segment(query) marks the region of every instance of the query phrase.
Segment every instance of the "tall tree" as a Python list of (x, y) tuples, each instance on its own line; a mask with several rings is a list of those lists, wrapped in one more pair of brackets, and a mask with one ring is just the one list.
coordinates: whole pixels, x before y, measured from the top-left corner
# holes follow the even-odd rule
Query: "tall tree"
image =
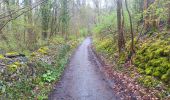
[(61, 13), (60, 17), (61, 27), (62, 34), (65, 38), (66, 41), (68, 36), (69, 20), (70, 20), (69, 12), (68, 8), (69, 10), (68, 6), (69, 7), (68, 5), (69, 1), (67, 0), (61, 0)]
[(120, 54), (123, 50), (124, 52), (125, 45), (124, 32), (123, 28), (124, 28), (123, 14), (122, 1), (123, 0), (117, 0), (117, 19), (118, 33), (118, 46), (119, 52)]
[(143, 9), (145, 14), (144, 19), (144, 26), (147, 31), (149, 27), (149, 23), (148, 19), (149, 15), (148, 17), (146, 10), (147, 12), (148, 4), (148, 0), (144, 0)]
[(150, 31), (150, 30), (155, 28), (156, 27), (155, 24), (156, 14), (155, 16), (156, 11), (155, 13), (155, 8), (149, 9), (148, 9), (151, 4), (155, 2), (155, 0), (144, 0), (143, 8), (144, 10), (144, 25), (145, 29), (147, 32)]
[(49, 26), (49, 22), (51, 11), (51, 6), (52, 8), (51, 4), (51, 0), (46, 0), (41, 6), (41, 14), (42, 18), (41, 23), (42, 21), (41, 26), (42, 24), (42, 29), (43, 33), (42, 31), (42, 36), (44, 40), (47, 39), (48, 35), (47, 33), (48, 33)]
[(134, 53), (135, 52), (134, 47), (134, 35), (133, 30), (132, 17), (130, 11), (128, 7), (127, 0), (125, 0), (125, 3), (127, 11), (129, 16), (130, 26), (131, 40), (131, 53)]
[(99, 22), (100, 10), (100, 1), (98, 0), (93, 0), (93, 3), (95, 7), (95, 11), (97, 12), (94, 12), (98, 15), (96, 15), (97, 19), (96, 17), (97, 22)]
[(32, 26), (33, 28), (33, 15), (31, 14), (33, 14), (31, 9), (32, 7), (32, 5), (33, 1), (31, 0), (25, 0), (26, 5), (25, 3), (25, 5), (29, 7), (30, 10), (27, 14), (27, 23), (29, 26), (27, 29), (28, 34), (27, 45), (28, 43), (28, 47), (31, 51), (32, 50), (34, 49), (34, 45), (36, 41), (36, 36), (34, 32)]
[(57, 28), (59, 27), (58, 22), (58, 14), (59, 10), (58, 12), (59, 8), (58, 10), (59, 7), (58, 0), (54, 0), (52, 4), (52, 17), (51, 15), (52, 19), (51, 17), (51, 23), (50, 28), (51, 26), (50, 37), (51, 37), (57, 33)]
[(167, 28), (170, 29), (170, 1), (168, 1), (167, 5), (168, 11), (168, 15), (167, 24)]

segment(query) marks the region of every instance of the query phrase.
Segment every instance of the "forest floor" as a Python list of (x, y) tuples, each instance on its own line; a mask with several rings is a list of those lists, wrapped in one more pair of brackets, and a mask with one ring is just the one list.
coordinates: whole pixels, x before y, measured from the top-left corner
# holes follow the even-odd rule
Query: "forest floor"
[(109, 83), (102, 73), (101, 73), (100, 69), (95, 63), (94, 56), (89, 49), (91, 49), (91, 40), (90, 38), (86, 38), (83, 43), (79, 46), (75, 53), (72, 57), (68, 66), (65, 70), (65, 71), (61, 79), (55, 87), (51, 94), (49, 96), (49, 100), (115, 100), (119, 99), (114, 95), (112, 88), (109, 85)]

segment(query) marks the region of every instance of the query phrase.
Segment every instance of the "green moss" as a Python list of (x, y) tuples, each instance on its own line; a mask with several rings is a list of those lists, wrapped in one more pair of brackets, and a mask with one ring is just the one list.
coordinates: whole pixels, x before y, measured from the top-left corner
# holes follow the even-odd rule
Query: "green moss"
[(161, 75), (160, 71), (154, 71), (152, 75), (156, 77), (161, 77)]
[(157, 49), (155, 52), (154, 50), (155, 54), (156, 55), (160, 56), (163, 55), (164, 51), (164, 49), (163, 48), (161, 48)]
[(6, 58), (4, 56), (0, 54), (0, 60)]
[(166, 70), (170, 68), (170, 64), (167, 60), (166, 62), (164, 62), (161, 64), (159, 65), (161, 66)]
[(144, 85), (148, 87), (151, 87), (152, 85), (152, 77), (150, 76), (146, 76), (144, 80)]
[(138, 82), (144, 86), (147, 87), (151, 88), (149, 87), (156, 87), (160, 82), (153, 77), (151, 76), (145, 76), (138, 78)]
[(158, 71), (163, 74), (165, 74), (167, 71), (167, 69), (161, 66), (159, 67), (158, 68), (157, 66), (156, 71)]
[(143, 69), (139, 68), (137, 69), (140, 74), (144, 74), (145, 72)]
[(126, 56), (124, 52), (120, 54), (119, 60), (119, 64), (124, 64), (126, 59)]
[(14, 62), (14, 63), (17, 67), (21, 67), (22, 64), (19, 62)]
[(165, 48), (163, 52), (163, 55), (166, 56), (170, 56), (170, 46), (169, 46)]
[(14, 62), (14, 63), (7, 66), (8, 71), (13, 73), (14, 72), (20, 67), (23, 65), (19, 62)]
[(162, 79), (165, 83), (166, 82), (170, 79), (169, 78), (167, 74), (165, 74), (161, 77), (161, 81)]
[(19, 53), (17, 52), (9, 52), (5, 54), (7, 55), (5, 56), (12, 56), (19, 55)]
[(162, 62), (161, 58), (157, 59), (153, 59), (148, 62), (149, 65), (156, 67), (160, 66), (160, 65)]
[[(141, 45), (140, 46), (137, 51), (136, 56), (134, 60), (134, 64), (139, 68), (142, 68), (137, 70), (140, 70), (137, 72), (148, 75), (152, 75), (160, 80), (161, 80), (165, 82), (165, 80), (168, 84), (169, 79), (167, 79), (168, 75), (168, 69), (170, 69), (170, 41), (169, 43), (168, 39), (153, 39), (155, 40), (150, 40), (146, 42)], [(143, 73), (143, 69), (144, 71), (146, 73)]]
[(9, 65), (7, 67), (9, 68), (7, 68), (9, 72), (13, 73), (14, 72), (17, 70), (18, 66), (14, 64)]
[(152, 73), (153, 68), (152, 67), (148, 67), (145, 69), (145, 73), (148, 75), (151, 75)]
[(47, 47), (43, 47), (39, 49), (38, 48), (38, 52), (42, 54), (46, 54), (44, 55), (49, 54), (47, 53), (48, 49)]
[(36, 55), (36, 53), (34, 51), (31, 55), (31, 57), (35, 57)]

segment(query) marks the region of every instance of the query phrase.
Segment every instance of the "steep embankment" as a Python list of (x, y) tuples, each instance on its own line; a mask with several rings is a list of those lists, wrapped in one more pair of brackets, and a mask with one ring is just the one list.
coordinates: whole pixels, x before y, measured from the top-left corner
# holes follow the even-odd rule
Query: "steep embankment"
[[(134, 57), (133, 58), (133, 65), (131, 62), (127, 61), (128, 53), (129, 52), (125, 52), (119, 59), (117, 52), (114, 40), (111, 36), (99, 37), (94, 37), (94, 45), (93, 45), (98, 54), (106, 64), (105, 69), (106, 67), (106, 73), (108, 73), (108, 76), (114, 80), (115, 85), (113, 85), (114, 90), (119, 94), (121, 98), (133, 98), (146, 100), (155, 99), (169, 99), (170, 92), (170, 88), (169, 84), (170, 80), (169, 76), (170, 68), (170, 40), (170, 35), (167, 31), (163, 33), (154, 33), (154, 35), (146, 36), (148, 35), (146, 35), (140, 39), (136, 45), (136, 53)], [(128, 49), (129, 45), (127, 43), (126, 48)]]

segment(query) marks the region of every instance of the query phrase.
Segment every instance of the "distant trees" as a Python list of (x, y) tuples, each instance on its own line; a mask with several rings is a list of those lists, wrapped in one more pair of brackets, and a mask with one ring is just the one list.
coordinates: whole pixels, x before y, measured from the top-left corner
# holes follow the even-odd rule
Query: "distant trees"
[(100, 1), (98, 0), (92, 0), (94, 5), (97, 16), (96, 17), (96, 21), (99, 22), (99, 18), (98, 18), (100, 14)]
[[(49, 23), (50, 33), (50, 37), (51, 37), (57, 34), (59, 30), (59, 17), (58, 19), (59, 15), (59, 0), (54, 0), (56, 1), (52, 2), (51, 7), (52, 11), (51, 18), (51, 23)], [(55, 6), (54, 7), (54, 5), (55, 5)]]
[[(87, 0), (3, 0), (0, 4), (0, 39), (1, 37), (3, 42), (4, 40), (7, 45), (13, 42), (9, 41), (9, 40), (13, 39), (17, 45), (17, 46), (25, 48), (29, 48), (33, 50), (37, 46), (38, 41), (45, 41), (57, 34), (63, 36), (67, 40), (69, 34), (76, 34), (77, 36), (80, 34), (91, 30), (93, 26), (102, 21), (100, 18), (106, 14), (111, 14), (112, 11), (117, 15), (117, 19), (114, 23), (118, 27), (110, 26), (109, 25), (109, 29), (114, 30), (117, 34), (118, 50), (121, 54), (125, 49), (125, 40), (130, 39), (132, 40), (131, 47), (131, 51), (135, 51), (134, 41), (135, 33), (142, 33), (144, 29), (144, 33), (147, 33), (152, 30), (157, 31), (159, 28), (159, 22), (166, 24), (168, 29), (170, 29), (170, 4), (169, 0), (116, 0), (113, 3), (112, 0), (104, 0), (105, 2), (103, 3), (99, 0), (91, 0), (91, 3)], [(162, 12), (165, 12), (165, 15), (163, 16)], [(127, 33), (130, 32), (130, 34)], [(11, 44), (12, 49), (13, 48)]]
[[(90, 13), (95, 13), (93, 10), (87, 11), (89, 9), (93, 9), (87, 4), (86, 0), (1, 0), (0, 5), (0, 33), (1, 43), (5, 41), (5, 45), (9, 45), (10, 48), (16, 50), (14, 49), (19, 48), (33, 50), (39, 45), (42, 43), (48, 42), (48, 39), (58, 34), (58, 35), (62, 35), (67, 41), (68, 35), (69, 34), (79, 34), (81, 29), (89, 28), (89, 24), (87, 25), (88, 22), (91, 23), (92, 25), (94, 16)], [(11, 44), (15, 44), (16, 45), (11, 45)]]
[[(122, 52), (124, 50), (125, 46), (125, 39), (123, 38), (126, 38), (127, 34), (125, 36), (124, 33), (125, 31), (129, 31), (124, 29), (129, 29), (131, 37), (131, 47), (130, 51), (133, 52), (135, 51), (134, 41), (135, 33), (133, 32), (139, 32), (137, 33), (142, 34), (143, 32), (146, 34), (152, 31), (156, 31), (163, 27), (165, 27), (165, 21), (167, 24), (167, 28), (170, 29), (170, 8), (169, 6), (170, 2), (167, 0), (134, 0), (130, 1), (126, 0), (116, 0), (117, 8), (117, 21), (118, 39), (118, 46), (119, 52)], [(127, 12), (129, 18), (129, 28), (123, 26), (127, 23), (127, 17), (123, 12), (126, 12), (126, 11), (122, 11), (126, 8), (127, 9)], [(136, 30), (133, 29), (136, 29), (132, 27), (137, 26)], [(135, 9), (131, 9), (132, 5)], [(164, 26), (161, 25), (159, 24), (164, 23)], [(165, 16), (162, 16), (162, 14), (165, 14)], [(126, 19), (123, 19), (125, 18), (126, 16)], [(135, 18), (134, 19), (134, 20), (131, 19)], [(168, 18), (167, 19), (167, 20), (164, 19)], [(125, 7), (123, 7), (124, 5)], [(141, 26), (142, 24), (142, 28)], [(126, 23), (125, 21), (126, 20)]]
[(158, 0), (144, 0), (144, 4), (142, 5), (144, 5), (143, 10), (144, 8), (144, 22), (146, 31), (154, 30), (158, 30), (159, 28), (160, 16), (159, 18), (160, 15), (159, 14), (160, 10), (159, 12), (159, 7), (160, 3), (159, 5), (160, 1)]

